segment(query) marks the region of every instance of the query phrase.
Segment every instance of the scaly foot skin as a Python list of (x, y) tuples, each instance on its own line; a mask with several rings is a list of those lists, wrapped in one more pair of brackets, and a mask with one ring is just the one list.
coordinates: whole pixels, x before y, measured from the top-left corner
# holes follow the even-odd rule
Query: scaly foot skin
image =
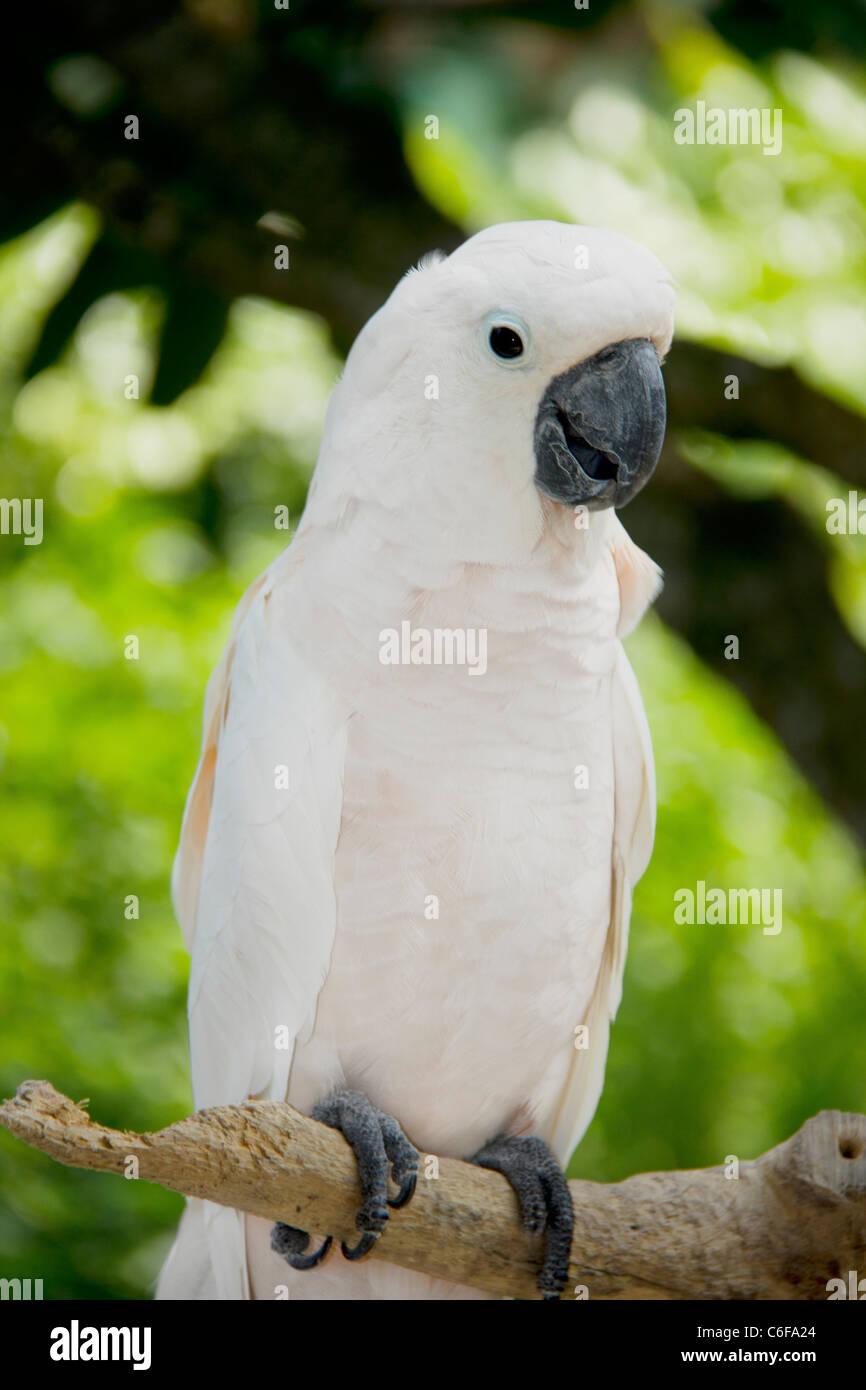
[(502, 1134), (485, 1144), (470, 1161), (477, 1165), (497, 1171), (505, 1176), (517, 1196), (524, 1228), (532, 1236), (546, 1231), (545, 1256), (536, 1284), (544, 1300), (558, 1300), (567, 1282), (574, 1221), (572, 1202), (567, 1182), (555, 1156), (544, 1141), (534, 1136), (513, 1136)]
[[(400, 1208), (410, 1200), (415, 1190), (419, 1156), (393, 1117), (379, 1110), (359, 1091), (343, 1090), (319, 1103), (312, 1112), (313, 1118), (340, 1131), (353, 1149), (358, 1165), (363, 1201), (356, 1217), (356, 1225), (362, 1234), (359, 1242), (351, 1248), (341, 1241), (342, 1253), (347, 1260), (358, 1260), (367, 1255), (381, 1235), (388, 1220), (388, 1207)], [(293, 1268), (301, 1270), (313, 1268), (321, 1262), (331, 1248), (332, 1239), (329, 1235), (317, 1251), (303, 1254), (310, 1240), (307, 1232), (278, 1222), (271, 1232), (271, 1247), (285, 1258)], [(400, 1190), (393, 1200), (386, 1196), (389, 1164), (392, 1178)]]

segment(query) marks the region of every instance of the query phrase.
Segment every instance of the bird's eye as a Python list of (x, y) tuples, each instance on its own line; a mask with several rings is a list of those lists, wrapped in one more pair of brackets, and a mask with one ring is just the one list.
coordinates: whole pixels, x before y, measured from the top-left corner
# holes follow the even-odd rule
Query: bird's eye
[(521, 356), (524, 351), (524, 343), (518, 332), (513, 328), (507, 325), (499, 324), (492, 327), (489, 334), (489, 343), (494, 354), (503, 359), (513, 359)]

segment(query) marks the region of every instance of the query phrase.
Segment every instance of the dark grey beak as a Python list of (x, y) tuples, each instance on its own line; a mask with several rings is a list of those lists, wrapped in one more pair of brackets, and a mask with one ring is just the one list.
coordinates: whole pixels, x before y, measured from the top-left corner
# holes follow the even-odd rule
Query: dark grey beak
[(535, 481), (540, 490), (558, 502), (596, 509), (625, 506), (647, 481), (658, 463), (665, 431), (666, 415), (665, 391), (656, 349), (649, 339), (629, 339), (605, 348), (552, 380), (540, 402), (534, 433), (536, 466)]

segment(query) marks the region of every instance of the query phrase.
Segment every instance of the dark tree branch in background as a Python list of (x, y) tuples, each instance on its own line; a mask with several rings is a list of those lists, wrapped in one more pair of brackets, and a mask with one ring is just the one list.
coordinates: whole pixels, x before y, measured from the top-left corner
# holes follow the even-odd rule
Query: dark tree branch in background
[[(57, 204), (74, 195), (99, 208), (115, 237), (136, 257), (152, 262), (149, 282), (163, 286), (166, 272), (206, 287), (227, 300), (244, 293), (260, 294), (318, 312), (326, 318), (342, 351), (389, 291), (395, 280), (428, 249), (458, 245), (463, 234), (431, 207), (414, 186), (404, 160), (394, 105), (363, 65), (359, 49), (373, 16), (348, 17), (345, 31), (325, 49), (322, 28), (280, 14), (281, 38), (270, 27), (267, 43), (245, 33), (227, 35), (198, 21), (195, 11), (158, 3), (144, 12), (125, 6), (111, 11), (98, 0), (83, 0), (49, 40), (59, 56), (84, 49), (97, 55), (123, 81), (123, 98), (87, 122), (52, 98), (41, 72), (31, 74), (35, 110), (18, 143), (11, 174), (18, 187), (3, 190), (10, 217), (48, 187)], [(274, 268), (274, 244), (285, 239), (256, 225), (270, 209), (286, 214), (299, 225), (301, 236), (289, 240), (292, 262), (289, 272)], [(128, 113), (139, 116), (139, 139), (125, 140), (123, 120)]]
[[(72, 197), (83, 198), (101, 211), (106, 229), (77, 281), (49, 317), (32, 365), (38, 369), (57, 357), (92, 299), (115, 289), (152, 283), (164, 294), (168, 312), (153, 400), (163, 404), (194, 380), (219, 341), (228, 303), (239, 294), (259, 294), (321, 314), (342, 351), (407, 268), (431, 248), (451, 249), (463, 235), (416, 190), (404, 160), (396, 99), (391, 92), (394, 56), (411, 44), (414, 24), (495, 24), (501, 15), (556, 27), (554, 43), (564, 62), (581, 48), (603, 8), (577, 13), (569, 6), (373, 0), (329, 6), (327, 21), (305, 0), (282, 12), (241, 1), (109, 5), (102, 0), (83, 0), (46, 18), (37, 6), (22, 15), (15, 80), (0, 86), (4, 130), (14, 133), (0, 194), (0, 239), (23, 230)], [(689, 430), (715, 430), (732, 438), (774, 441), (831, 470), (852, 487), (866, 487), (863, 418), (803, 382), (791, 369), (765, 367), (721, 351), (679, 342), (668, 358), (669, 442), (663, 466), (627, 514), (629, 529), (665, 568), (668, 581), (660, 611), (716, 672), (739, 687), (832, 806), (866, 843), (866, 743), (861, 736), (866, 704), (866, 656), (844, 627), (828, 590), (826, 552), (782, 500), (737, 501), (682, 460), (676, 440)], [(99, 109), (84, 111), (54, 95), (68, 55), (94, 54), (118, 89)], [(300, 236), (277, 234), (257, 224), (271, 210), (298, 223)], [(292, 268), (274, 269), (274, 243), (286, 239)], [(727, 633), (741, 637), (740, 661), (721, 657)], [(123, 139), (124, 115), (139, 116), (140, 139)], [(724, 399), (724, 380), (734, 373), (741, 383), (737, 403)]]
[[(791, 1138), (754, 1161), (740, 1161), (737, 1177), (723, 1168), (643, 1174), (612, 1185), (571, 1181), (576, 1224), (566, 1296), (599, 1299), (827, 1299), (829, 1280), (863, 1268), (866, 1257), (866, 1116), (825, 1111), (810, 1120)], [(182, 1193), (354, 1242), (354, 1217), (361, 1201), (356, 1162), (343, 1135), (278, 1102), (254, 1102), (202, 1111), (152, 1135), (113, 1131), (94, 1123), (85, 1110), (44, 1082), (29, 1081), (0, 1106), (0, 1125), (65, 1164), (136, 1176)], [(534, 1298), (542, 1242), (523, 1233), (514, 1194), (502, 1175), (454, 1159), (440, 1158), (437, 1177), (422, 1174), (409, 1206), (393, 1214), (371, 1257), (507, 1297)]]
[[(659, 470), (624, 519), (631, 534), (663, 567), (667, 581), (657, 606), (661, 616), (688, 641), (696, 653), (716, 674), (734, 684), (779, 737), (786, 750), (824, 798), (866, 844), (866, 747), (858, 733), (866, 706), (866, 653), (845, 627), (828, 588), (828, 555), (802, 519), (783, 503), (773, 499), (747, 500), (733, 497), (709, 477), (690, 466), (675, 449), (676, 430), (672, 428)], [(724, 658), (725, 640), (730, 633), (739, 637), (739, 660)], [(686, 344), (677, 350), (684, 357), (694, 350)]]
[[(855, 487), (866, 487), (866, 419), (808, 384), (791, 367), (765, 367), (738, 355), (687, 342), (675, 342), (665, 366), (669, 419), (674, 433), (698, 427), (737, 440), (769, 440), (841, 477)], [(724, 382), (732, 374), (739, 382), (739, 399), (733, 402), (724, 396)]]

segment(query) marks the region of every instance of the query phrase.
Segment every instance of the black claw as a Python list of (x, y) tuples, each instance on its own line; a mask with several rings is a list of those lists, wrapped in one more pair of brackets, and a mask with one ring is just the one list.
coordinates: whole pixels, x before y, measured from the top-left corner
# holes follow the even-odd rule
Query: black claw
[(332, 1237), (328, 1236), (318, 1250), (308, 1254), (304, 1254), (310, 1238), (308, 1233), (298, 1228), (294, 1228), (284, 1223), (275, 1223), (271, 1233), (271, 1248), (285, 1258), (292, 1268), (299, 1270), (307, 1270), (315, 1267), (324, 1259), (332, 1245)]
[(333, 1237), (328, 1235), (318, 1251), (308, 1254), (302, 1254), (287, 1257), (288, 1262), (295, 1270), (310, 1270), (322, 1262), (332, 1246)]
[(350, 1261), (358, 1261), (365, 1257), (373, 1247), (381, 1235), (381, 1231), (370, 1231), (363, 1235), (355, 1247), (349, 1248), (345, 1242), (341, 1242), (341, 1250), (344, 1258)]
[(524, 1229), (530, 1234), (546, 1233), (544, 1261), (537, 1282), (537, 1288), (545, 1301), (557, 1301), (567, 1282), (574, 1221), (571, 1198), (567, 1183), (554, 1155), (545, 1143), (537, 1137), (500, 1135), (481, 1148), (471, 1162), (503, 1173), (517, 1195)]
[(394, 1209), (399, 1209), (408, 1203), (411, 1199), (416, 1189), (417, 1177), (417, 1172), (411, 1172), (403, 1181), (400, 1191), (395, 1199), (389, 1199), (389, 1205)]

